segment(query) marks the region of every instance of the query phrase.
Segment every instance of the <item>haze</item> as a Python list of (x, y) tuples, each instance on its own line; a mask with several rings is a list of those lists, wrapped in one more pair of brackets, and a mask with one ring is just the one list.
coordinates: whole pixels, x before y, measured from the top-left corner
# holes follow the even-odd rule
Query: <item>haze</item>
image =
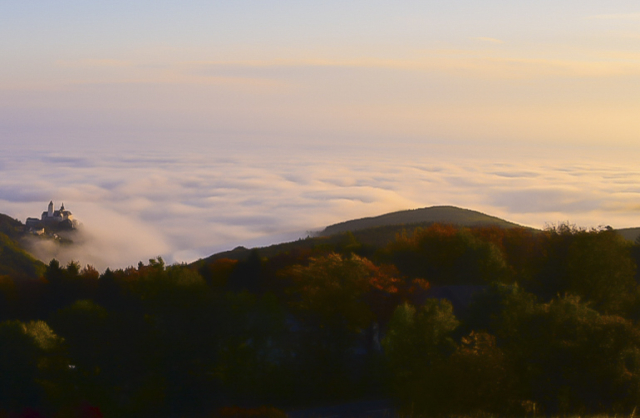
[(188, 261), (239, 245), (262, 245), (300, 237), (335, 222), (397, 210), (435, 205), (458, 205), (537, 227), (564, 220), (584, 226), (637, 227), (640, 190), (637, 166), (640, 100), (640, 8), (632, 1), (503, 2), (263, 1), (156, 1), (129, 2), (4, 2), (0, 7), (0, 173), (0, 211), (25, 221), (27, 216), (39, 216), (49, 200), (65, 204), (84, 225), (88, 237), (81, 251), (64, 255), (102, 268), (127, 266), (160, 254), (170, 261)]

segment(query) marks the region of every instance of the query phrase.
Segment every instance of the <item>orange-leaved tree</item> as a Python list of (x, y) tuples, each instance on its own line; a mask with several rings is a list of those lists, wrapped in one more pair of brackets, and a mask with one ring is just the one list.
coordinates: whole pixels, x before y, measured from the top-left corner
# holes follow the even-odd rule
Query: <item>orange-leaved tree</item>
[(299, 375), (303, 374), (309, 377), (299, 384), (299, 388), (314, 382), (313, 386), (305, 387), (307, 392), (326, 391), (326, 396), (333, 397), (343, 396), (353, 389), (353, 377), (358, 374), (353, 371), (356, 362), (352, 355), (358, 346), (362, 348), (365, 338), (367, 328), (377, 319), (393, 309), (401, 287), (404, 282), (398, 278), (394, 268), (376, 266), (370, 260), (352, 254), (347, 256), (331, 253), (325, 256), (310, 259), (307, 265), (294, 265), (284, 270), (281, 274), (290, 281), (291, 285), (288, 290), (289, 304), (295, 316), (300, 323), (299, 342), (296, 349), (298, 366), (302, 369)]

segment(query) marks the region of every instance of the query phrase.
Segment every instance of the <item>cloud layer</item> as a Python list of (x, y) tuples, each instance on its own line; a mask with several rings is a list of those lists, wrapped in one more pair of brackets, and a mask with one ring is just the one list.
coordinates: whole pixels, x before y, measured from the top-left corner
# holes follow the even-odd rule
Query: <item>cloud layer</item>
[(84, 225), (81, 244), (61, 252), (42, 245), (34, 250), (45, 261), (54, 256), (64, 261), (75, 260), (98, 267), (126, 267), (159, 255), (171, 262), (189, 261), (240, 245), (255, 246), (296, 239), (332, 223), (404, 209), (447, 204), (478, 210), (530, 226), (544, 227), (546, 223), (571, 222), (587, 227), (609, 224), (615, 227), (637, 226), (640, 192), (640, 171), (628, 166), (609, 164), (570, 164), (565, 161), (544, 159), (514, 163), (487, 158), (449, 157), (422, 149), (344, 149), (339, 153), (332, 147), (324, 149), (283, 148), (267, 151), (256, 145), (252, 151), (238, 152), (219, 146), (201, 147), (197, 154), (177, 150), (149, 152), (141, 149), (129, 155), (99, 152), (44, 152), (34, 153), (16, 152), (0, 157), (0, 211), (25, 221), (27, 216), (39, 216), (50, 200), (66, 206)]

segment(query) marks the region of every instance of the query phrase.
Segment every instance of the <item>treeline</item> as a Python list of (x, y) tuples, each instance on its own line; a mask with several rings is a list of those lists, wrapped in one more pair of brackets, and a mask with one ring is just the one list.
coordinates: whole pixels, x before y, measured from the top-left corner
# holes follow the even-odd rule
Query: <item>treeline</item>
[[(167, 267), (160, 257), (127, 269), (99, 271), (73, 263), (63, 266), (53, 259), (39, 281), (0, 275), (0, 412), (62, 417), (97, 416), (112, 417), (207, 417), (223, 414), (230, 406), (291, 408), (365, 398), (392, 397), (404, 413), (430, 416), (486, 413), (522, 415), (531, 412), (551, 414), (617, 412), (631, 412), (640, 401), (640, 295), (637, 278), (640, 246), (625, 241), (613, 229), (584, 230), (564, 225), (541, 232), (517, 228), (461, 228), (436, 224), (399, 235), (392, 243), (379, 247), (364, 245), (348, 232), (340, 240), (262, 258), (256, 249), (244, 260), (221, 259)], [(470, 303), (430, 298), (444, 288), (452, 295), (474, 293)]]

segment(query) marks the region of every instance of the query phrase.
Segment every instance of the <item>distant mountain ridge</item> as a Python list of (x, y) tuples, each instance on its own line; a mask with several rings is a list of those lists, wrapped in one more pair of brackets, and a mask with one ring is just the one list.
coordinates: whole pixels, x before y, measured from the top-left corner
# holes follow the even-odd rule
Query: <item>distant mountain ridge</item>
[[(494, 226), (504, 228), (520, 228), (535, 229), (476, 211), (452, 206), (433, 206), (424, 208), (399, 211), (376, 216), (346, 221), (328, 226), (313, 236), (295, 241), (279, 243), (257, 249), (261, 256), (269, 257), (282, 252), (315, 248), (319, 245), (333, 245), (340, 244), (348, 233), (352, 233), (357, 241), (367, 246), (380, 248), (394, 240), (397, 234), (406, 230), (410, 232), (418, 227), (427, 227), (433, 223), (450, 224), (462, 227), (471, 227)], [(22, 222), (0, 213), (0, 275), (15, 275), (37, 278), (44, 272), (45, 264), (34, 258), (26, 249), (23, 241), (26, 235), (25, 226)], [(194, 264), (202, 261), (222, 258), (245, 259), (252, 250), (244, 247), (238, 247), (232, 250), (220, 252), (193, 262)], [(617, 232), (630, 241), (635, 241), (640, 234), (640, 227), (617, 229)]]
[[(434, 223), (451, 224), (462, 227), (496, 226), (503, 228), (530, 228), (476, 211), (450, 206), (434, 206), (425, 208), (400, 211), (373, 217), (351, 220), (328, 226), (323, 230), (310, 237), (296, 241), (276, 244), (265, 247), (257, 248), (263, 257), (270, 257), (282, 252), (288, 252), (294, 250), (311, 249), (319, 245), (338, 245), (346, 239), (345, 234), (352, 233), (355, 239), (362, 244), (371, 247), (381, 248), (394, 240), (397, 234), (405, 230), (410, 230), (420, 227), (426, 227)], [(251, 250), (244, 247), (238, 247), (234, 249), (214, 254), (198, 261), (225, 258), (240, 260), (247, 258)]]
[(328, 226), (323, 231), (319, 233), (319, 236), (328, 236), (344, 232), (395, 225), (403, 225), (407, 226), (419, 224), (436, 223), (444, 223), (468, 227), (485, 226), (497, 226), (505, 228), (509, 228), (524, 227), (521, 225), (511, 222), (473, 210), (465, 209), (452, 206), (434, 206), (424, 208), (394, 212), (374, 217), (370, 217), (347, 221)]
[(626, 239), (630, 241), (635, 241), (640, 238), (640, 227), (633, 227), (631, 228), (626, 228), (616, 229), (616, 231)]

